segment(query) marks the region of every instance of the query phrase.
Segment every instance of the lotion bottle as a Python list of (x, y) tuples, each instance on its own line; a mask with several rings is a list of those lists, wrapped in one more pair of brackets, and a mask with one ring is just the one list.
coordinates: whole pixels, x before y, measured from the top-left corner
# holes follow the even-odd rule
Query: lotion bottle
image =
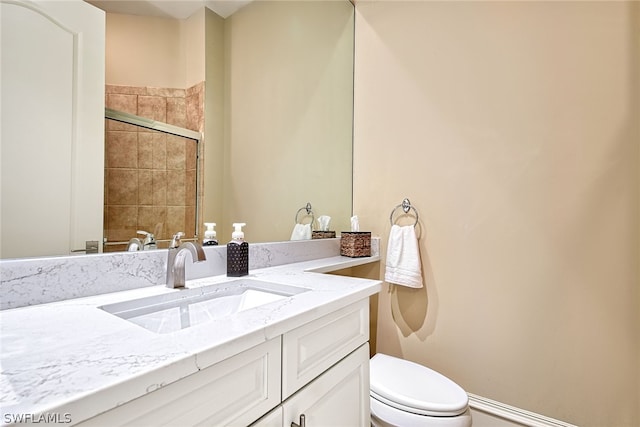
[(203, 246), (214, 246), (218, 245), (218, 241), (216, 237), (217, 235), (215, 229), (216, 223), (204, 223), (206, 230), (204, 234), (203, 242)]
[(249, 244), (244, 239), (244, 234), (241, 228), (247, 224), (243, 223), (233, 223), (234, 231), (232, 234), (232, 240), (227, 245), (227, 276), (232, 277), (238, 277), (248, 275), (249, 259)]

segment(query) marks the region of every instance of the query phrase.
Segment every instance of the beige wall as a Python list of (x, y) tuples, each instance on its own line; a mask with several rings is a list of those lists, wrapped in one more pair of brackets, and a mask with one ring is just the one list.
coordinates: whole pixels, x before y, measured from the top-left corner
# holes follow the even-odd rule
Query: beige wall
[(420, 212), (420, 244), (426, 289), (384, 289), (379, 298), (377, 351), (398, 355), (431, 366), (460, 383), (467, 391), (583, 426), (640, 426), (639, 229), (639, 162), (640, 16), (637, 3), (609, 2), (357, 2), (356, 13), (354, 212), (360, 215), (362, 228), (383, 236), (383, 249), (390, 228), (388, 217), (392, 207), (408, 196)]
[(178, 88), (185, 89), (203, 81), (205, 72), (204, 37), (204, 27), (205, 11), (203, 7), (191, 17), (183, 20), (155, 17), (108, 13), (106, 20), (107, 35), (106, 44), (106, 84), (130, 86)]
[[(183, 47), (180, 20), (109, 13), (106, 20), (107, 26), (106, 59), (106, 84), (130, 86), (143, 86), (177, 88), (185, 88), (186, 69), (183, 65), (186, 57)], [(131, 64), (123, 68), (122, 64)]]
[(182, 47), (185, 57), (184, 63), (182, 65), (185, 69), (185, 80), (184, 87), (191, 87), (205, 80), (206, 66), (206, 15), (210, 10), (203, 7), (196, 12), (190, 17), (180, 21)]

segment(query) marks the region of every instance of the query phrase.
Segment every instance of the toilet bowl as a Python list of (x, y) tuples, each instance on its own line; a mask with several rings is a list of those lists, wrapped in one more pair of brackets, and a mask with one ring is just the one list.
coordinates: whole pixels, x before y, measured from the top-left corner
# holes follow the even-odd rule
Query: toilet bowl
[(370, 381), (371, 425), (377, 427), (470, 427), (472, 423), (471, 416), (468, 406), (468, 397), (465, 391), (454, 382), (441, 374), (426, 367), (409, 361), (379, 353), (370, 359)]

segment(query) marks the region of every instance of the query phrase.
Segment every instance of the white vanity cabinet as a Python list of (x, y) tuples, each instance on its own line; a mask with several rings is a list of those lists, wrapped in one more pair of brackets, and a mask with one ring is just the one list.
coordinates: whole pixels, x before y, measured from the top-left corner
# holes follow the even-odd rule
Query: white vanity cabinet
[(182, 379), (81, 423), (80, 426), (102, 426), (106, 427), (123, 426), (193, 426), (198, 425), (221, 426), (232, 426), (247, 425), (281, 402), (281, 338), (277, 337)]
[[(282, 427), (293, 427), (297, 425), (301, 427), (344, 427), (348, 426), (359, 427), (370, 426), (369, 397), (369, 344), (364, 344), (354, 352), (288, 399), (282, 404), (283, 414), (283, 420)], [(304, 424), (300, 419), (304, 415)]]
[[(329, 313), (243, 352), (84, 422), (81, 426), (156, 426), (165, 425), (186, 426), (197, 425), (220, 426), (257, 426), (261, 427), (303, 425), (307, 427), (348, 426), (369, 426), (369, 307), (367, 298), (339, 310)], [(304, 415), (305, 423), (301, 423), (300, 415)]]
[[(283, 363), (282, 382), (283, 404), (251, 426), (253, 427), (326, 427), (337, 426), (362, 427), (370, 425), (369, 399), (369, 308), (367, 299), (306, 324), (283, 335)], [(304, 424), (300, 419), (304, 415)]]

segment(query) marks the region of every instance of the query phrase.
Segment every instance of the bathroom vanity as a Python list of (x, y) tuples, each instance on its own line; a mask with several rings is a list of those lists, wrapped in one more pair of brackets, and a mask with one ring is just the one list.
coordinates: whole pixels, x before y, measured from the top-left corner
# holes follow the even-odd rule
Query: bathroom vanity
[(84, 426), (145, 425), (160, 425), (169, 424), (181, 426), (206, 424), (216, 426), (249, 425), (267, 413), (264, 418), (256, 422), (256, 426), (290, 426), (292, 421), (299, 423), (300, 415), (304, 415), (308, 426), (348, 425), (353, 426), (369, 426), (368, 335), (368, 302), (362, 300), (291, 330), (155, 391), (80, 424)]
[[(262, 252), (265, 265), (251, 270), (250, 276), (239, 280), (219, 274), (188, 280), (186, 291), (158, 285), (0, 311), (2, 350), (0, 386), (2, 393), (2, 423), (11, 424), (26, 416), (55, 417), (77, 425), (228, 425), (284, 426), (369, 425), (369, 297), (379, 291), (382, 282), (322, 273), (379, 260), (377, 254), (370, 258), (355, 259), (340, 257), (337, 243), (304, 242), (290, 246), (310, 259), (279, 263), (270, 244), (255, 245), (254, 265)], [(207, 257), (215, 264), (218, 248), (207, 250)], [(321, 246), (331, 249), (317, 253), (308, 249)]]

